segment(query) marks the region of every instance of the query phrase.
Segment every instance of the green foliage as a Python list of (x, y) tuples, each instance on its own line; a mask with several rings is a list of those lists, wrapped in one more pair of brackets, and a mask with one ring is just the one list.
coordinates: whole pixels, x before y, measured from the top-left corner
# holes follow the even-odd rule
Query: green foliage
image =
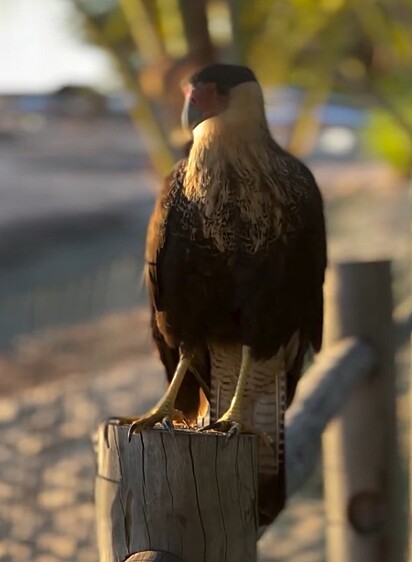
[[(412, 87), (412, 0), (132, 0), (67, 0), (75, 3), (82, 12), (94, 39), (116, 58), (127, 88), (137, 90), (141, 100), (145, 96), (150, 111), (159, 111), (156, 105), (166, 92), (155, 99), (155, 88), (141, 88), (149, 83), (140, 79), (140, 74), (152, 68), (151, 82), (156, 72), (160, 83), (174, 68), (176, 77), (201, 61), (210, 62), (215, 59), (250, 64), (263, 84), (293, 84), (308, 91), (301, 118), (304, 123), (312, 107), (332, 91), (364, 96), (385, 108), (385, 112), (375, 111), (364, 140), (376, 153), (388, 158), (401, 169), (409, 170), (412, 133), (412, 115), (410, 111), (398, 111), (398, 99), (405, 99)], [(305, 128), (297, 125), (293, 136), (295, 146), (300, 146), (299, 136), (305, 135)], [(212, 12), (214, 28), (224, 32), (228, 37), (208, 33)], [(168, 82), (167, 88), (178, 87), (177, 83)], [(166, 130), (162, 119), (157, 129)], [(218, 17), (225, 18), (225, 23), (219, 26)]]
[[(372, 112), (368, 123), (363, 133), (363, 142), (366, 149), (374, 155), (389, 162), (403, 174), (410, 174), (412, 167), (412, 138), (398, 122), (394, 120), (393, 115), (387, 110), (380, 108), (376, 108)], [(412, 107), (408, 107), (407, 115), (412, 123)]]

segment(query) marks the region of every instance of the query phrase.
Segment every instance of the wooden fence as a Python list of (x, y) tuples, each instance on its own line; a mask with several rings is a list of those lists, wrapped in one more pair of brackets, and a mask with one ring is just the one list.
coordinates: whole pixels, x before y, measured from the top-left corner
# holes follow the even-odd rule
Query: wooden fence
[(127, 310), (145, 302), (145, 292), (142, 288), (142, 269), (136, 256), (127, 255), (110, 261), (93, 271), (72, 277), (66, 280), (45, 285), (30, 287), (25, 290), (4, 294), (0, 290), (0, 350), (9, 348), (16, 339), (26, 336), (34, 336), (46, 331), (85, 323), (109, 313)]
[[(341, 264), (330, 269), (326, 289), (325, 341), (324, 349), (300, 382), (295, 400), (288, 412), (286, 434), (288, 495), (295, 493), (303, 484), (322, 454), (325, 491), (327, 562), (401, 562), (403, 555), (402, 541), (399, 536), (401, 512), (397, 442), (394, 356), (395, 340), (403, 337), (405, 330), (393, 324), (390, 263), (386, 262)], [(136, 562), (140, 560), (170, 562), (256, 562), (257, 522), (256, 514), (257, 488), (257, 445), (255, 436), (243, 435), (224, 446), (224, 436), (178, 429), (173, 436), (160, 430), (146, 431), (127, 442), (127, 428), (109, 425), (106, 439), (100, 429), (96, 499), (100, 562)]]

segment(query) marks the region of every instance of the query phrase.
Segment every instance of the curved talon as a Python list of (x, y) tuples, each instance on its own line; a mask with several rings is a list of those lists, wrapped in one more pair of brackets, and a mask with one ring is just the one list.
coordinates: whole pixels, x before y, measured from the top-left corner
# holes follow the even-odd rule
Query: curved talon
[(170, 416), (165, 416), (161, 422), (162, 427), (171, 435), (175, 434), (174, 433), (174, 427), (171, 420)]
[(131, 442), (134, 432), (135, 427), (136, 427), (138, 422), (135, 422), (131, 424), (128, 430), (128, 434), (127, 435), (129, 444)]
[(226, 443), (228, 443), (233, 436), (238, 435), (241, 433), (241, 424), (236, 422), (231, 422), (231, 426), (228, 432), (228, 434), (226, 438)]
[(130, 425), (128, 432), (128, 441), (130, 442), (134, 433), (139, 433), (144, 430), (155, 426), (157, 423), (162, 421), (158, 419), (159, 416), (153, 413), (154, 414), (149, 414), (133, 420), (131, 420)]
[(138, 428), (140, 424), (141, 426), (139, 430), (140, 431), (144, 429), (144, 427), (143, 420), (139, 419), (137, 419), (131, 423), (129, 428), (128, 431), (128, 441), (130, 444), (133, 435), (135, 432), (136, 428)]
[(225, 440), (226, 444), (236, 435), (238, 435), (241, 433), (242, 427), (240, 423), (235, 421), (229, 420), (225, 420), (221, 419), (198, 430), (201, 432), (209, 430), (212, 430), (228, 434), (227, 435)]

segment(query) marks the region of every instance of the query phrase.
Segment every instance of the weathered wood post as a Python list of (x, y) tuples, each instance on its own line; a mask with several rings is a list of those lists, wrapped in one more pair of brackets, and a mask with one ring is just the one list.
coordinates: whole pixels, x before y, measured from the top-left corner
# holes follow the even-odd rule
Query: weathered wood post
[(397, 441), (395, 403), (395, 381), (390, 263), (386, 262), (371, 263), (349, 263), (335, 266), (329, 273), (326, 295), (325, 347), (342, 338), (352, 336), (363, 338), (374, 347), (377, 355), (377, 365), (370, 375), (362, 379), (351, 394), (339, 414), (326, 429), (323, 439), (323, 457), (327, 526), (327, 562), (398, 562), (400, 558), (396, 543), (396, 525), (398, 520), (397, 483)]
[[(96, 482), (97, 527), (100, 562), (146, 561), (183, 562), (256, 562), (257, 517), (257, 436), (243, 435), (226, 443), (224, 435), (213, 433), (199, 433), (187, 430), (178, 430), (172, 435), (163, 430), (149, 430), (133, 436), (129, 444), (127, 435), (128, 427), (109, 425), (106, 438), (101, 427), (99, 431), (98, 446), (98, 471)], [(159, 551), (151, 554), (144, 551)]]

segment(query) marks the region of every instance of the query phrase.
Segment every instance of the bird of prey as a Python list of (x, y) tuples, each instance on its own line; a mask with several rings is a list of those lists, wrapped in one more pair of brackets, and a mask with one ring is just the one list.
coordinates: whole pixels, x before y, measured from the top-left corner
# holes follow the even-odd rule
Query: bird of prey
[(130, 432), (135, 432), (160, 422), (170, 427), (174, 420), (196, 421), (203, 393), (208, 397), (210, 408), (210, 428), (227, 433), (229, 438), (239, 432), (252, 432), (261, 435), (259, 447), (259, 519), (261, 525), (270, 523), (285, 504), (284, 449), (284, 414), (293, 398), (307, 349), (317, 351), (321, 348), (323, 313), (323, 286), (326, 263), (325, 227), (321, 194), (312, 175), (305, 165), (280, 147), (270, 134), (265, 115), (262, 90), (253, 72), (245, 66), (213, 64), (194, 74), (187, 85), (182, 122), (192, 130), (193, 142), (187, 157), (179, 162), (164, 183), (149, 224), (146, 248), (146, 279), (152, 311), (152, 332), (170, 383), (164, 396), (150, 412), (136, 418), (125, 418), (119, 421), (131, 424)]

